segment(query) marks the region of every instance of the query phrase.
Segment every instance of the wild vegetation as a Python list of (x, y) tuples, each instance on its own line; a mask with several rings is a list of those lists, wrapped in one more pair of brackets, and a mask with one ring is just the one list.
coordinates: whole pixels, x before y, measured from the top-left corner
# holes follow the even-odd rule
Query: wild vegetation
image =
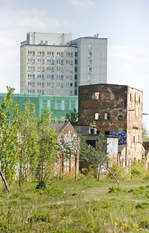
[(133, 179), (125, 181), (120, 181), (119, 186), (113, 179), (100, 180), (98, 181), (90, 176), (86, 177), (81, 175), (75, 183), (72, 177), (64, 177), (63, 180), (50, 180), (44, 189), (36, 189), (37, 182), (24, 182), (20, 189), (16, 182), (10, 185), (11, 191), (10, 193), (4, 191), (1, 185), (0, 196), (0, 231), (5, 233), (9, 232), (13, 233), (18, 232), (29, 233), (34, 232), (67, 233), (86, 232), (90, 233), (97, 232), (103, 233), (144, 232), (149, 232), (149, 221), (148, 217), (149, 207), (149, 179)]
[[(49, 110), (45, 110), (38, 120), (35, 116), (35, 106), (28, 102), (24, 107), (24, 111), (20, 111), (19, 106), (14, 105), (13, 98), (13, 89), (9, 88), (8, 93), (0, 108), (0, 176), (6, 181), (5, 185), (0, 178), (0, 232), (5, 233), (37, 233), (77, 233), (100, 233), (149, 232), (149, 176), (146, 171), (144, 163), (134, 163), (130, 168), (120, 168), (115, 164), (111, 170), (104, 177), (99, 172), (101, 167), (107, 160), (104, 141), (101, 135), (96, 149), (86, 144), (84, 138), (80, 138), (80, 161), (86, 165), (87, 169), (82, 170), (83, 174), (79, 174), (77, 180), (75, 172), (75, 183), (73, 174), (62, 176), (60, 180), (53, 176), (53, 169), (57, 156), (57, 151), (61, 150), (61, 156), (67, 155), (69, 159), (72, 154), (77, 158), (78, 141), (74, 138), (73, 142), (75, 146), (70, 145), (61, 138), (58, 143), (56, 131), (50, 127), (51, 123), (51, 114)], [(7, 183), (10, 185), (8, 190)]]

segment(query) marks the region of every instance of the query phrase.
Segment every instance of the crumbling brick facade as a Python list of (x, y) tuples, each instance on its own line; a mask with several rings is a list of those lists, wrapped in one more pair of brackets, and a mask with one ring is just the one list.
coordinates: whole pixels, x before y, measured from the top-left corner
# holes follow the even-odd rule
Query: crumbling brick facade
[(142, 159), (142, 111), (143, 93), (137, 89), (122, 85), (104, 84), (97, 84), (93, 85), (80, 86), (79, 91), (79, 125), (90, 125), (94, 122), (96, 122), (96, 126), (100, 132), (107, 136), (119, 136), (119, 144), (126, 144), (126, 148), (125, 165), (130, 165), (134, 159), (138, 161)]

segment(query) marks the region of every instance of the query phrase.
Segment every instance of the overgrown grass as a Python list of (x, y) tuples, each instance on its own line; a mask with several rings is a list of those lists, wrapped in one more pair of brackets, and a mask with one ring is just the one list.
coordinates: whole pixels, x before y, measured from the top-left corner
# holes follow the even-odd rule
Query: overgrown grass
[(50, 181), (47, 185), (45, 189), (37, 190), (35, 188), (37, 184), (35, 183), (25, 183), (20, 190), (17, 183), (11, 184), (11, 192), (8, 193), (0, 188), (0, 232), (8, 233), (30, 233), (34, 232), (41, 233), (95, 233), (106, 233), (141, 232), (139, 233), (149, 232), (149, 180), (131, 180), (126, 182), (122, 181), (118, 186), (113, 180), (103, 180), (97, 181), (92, 178), (81, 178), (76, 182), (70, 177), (64, 179), (61, 181)]

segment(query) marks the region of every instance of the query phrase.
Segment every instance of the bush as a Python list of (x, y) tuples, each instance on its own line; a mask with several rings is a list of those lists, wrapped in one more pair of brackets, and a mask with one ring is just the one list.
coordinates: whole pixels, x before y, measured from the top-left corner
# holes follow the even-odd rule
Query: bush
[(130, 175), (127, 168), (125, 167), (121, 167), (119, 166), (115, 163), (114, 163), (112, 168), (109, 169), (111, 170), (107, 173), (107, 177), (112, 179), (116, 179), (120, 180), (118, 179), (122, 180), (126, 180), (130, 178)]
[(139, 163), (135, 161), (134, 161), (132, 165), (129, 169), (129, 173), (130, 173), (132, 178), (137, 178), (135, 177), (142, 178), (146, 176), (146, 174), (145, 166), (144, 162)]

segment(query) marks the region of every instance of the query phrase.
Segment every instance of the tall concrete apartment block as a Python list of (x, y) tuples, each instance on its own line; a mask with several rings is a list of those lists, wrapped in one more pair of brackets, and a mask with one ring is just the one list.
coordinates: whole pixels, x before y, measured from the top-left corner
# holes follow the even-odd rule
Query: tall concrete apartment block
[(77, 69), (78, 69), (77, 73), (78, 77), (78, 81), (79, 85), (95, 84), (102, 83), (107, 83), (107, 39), (105, 38), (99, 38), (95, 35), (94, 37), (85, 37), (79, 38), (70, 42), (71, 47), (72, 46), (76, 46), (78, 50), (78, 65)]
[(125, 165), (130, 165), (134, 159), (138, 161), (142, 159), (142, 110), (143, 96), (142, 91), (132, 88), (128, 86), (108, 84), (98, 84), (96, 85), (88, 85), (79, 87), (79, 125), (89, 125), (96, 122), (97, 129), (106, 136), (115, 136), (119, 138), (119, 144), (122, 144), (126, 146), (126, 150)]
[(97, 36), (91, 37), (84, 37), (72, 40), (72, 34), (56, 33), (41, 33), (31, 32), (27, 34), (26, 41), (21, 43), (20, 52), (20, 93), (48, 95), (65, 96), (69, 96), (78, 95), (78, 89), (79, 85), (83, 85), (99, 83), (107, 83), (107, 39), (97, 38)]

